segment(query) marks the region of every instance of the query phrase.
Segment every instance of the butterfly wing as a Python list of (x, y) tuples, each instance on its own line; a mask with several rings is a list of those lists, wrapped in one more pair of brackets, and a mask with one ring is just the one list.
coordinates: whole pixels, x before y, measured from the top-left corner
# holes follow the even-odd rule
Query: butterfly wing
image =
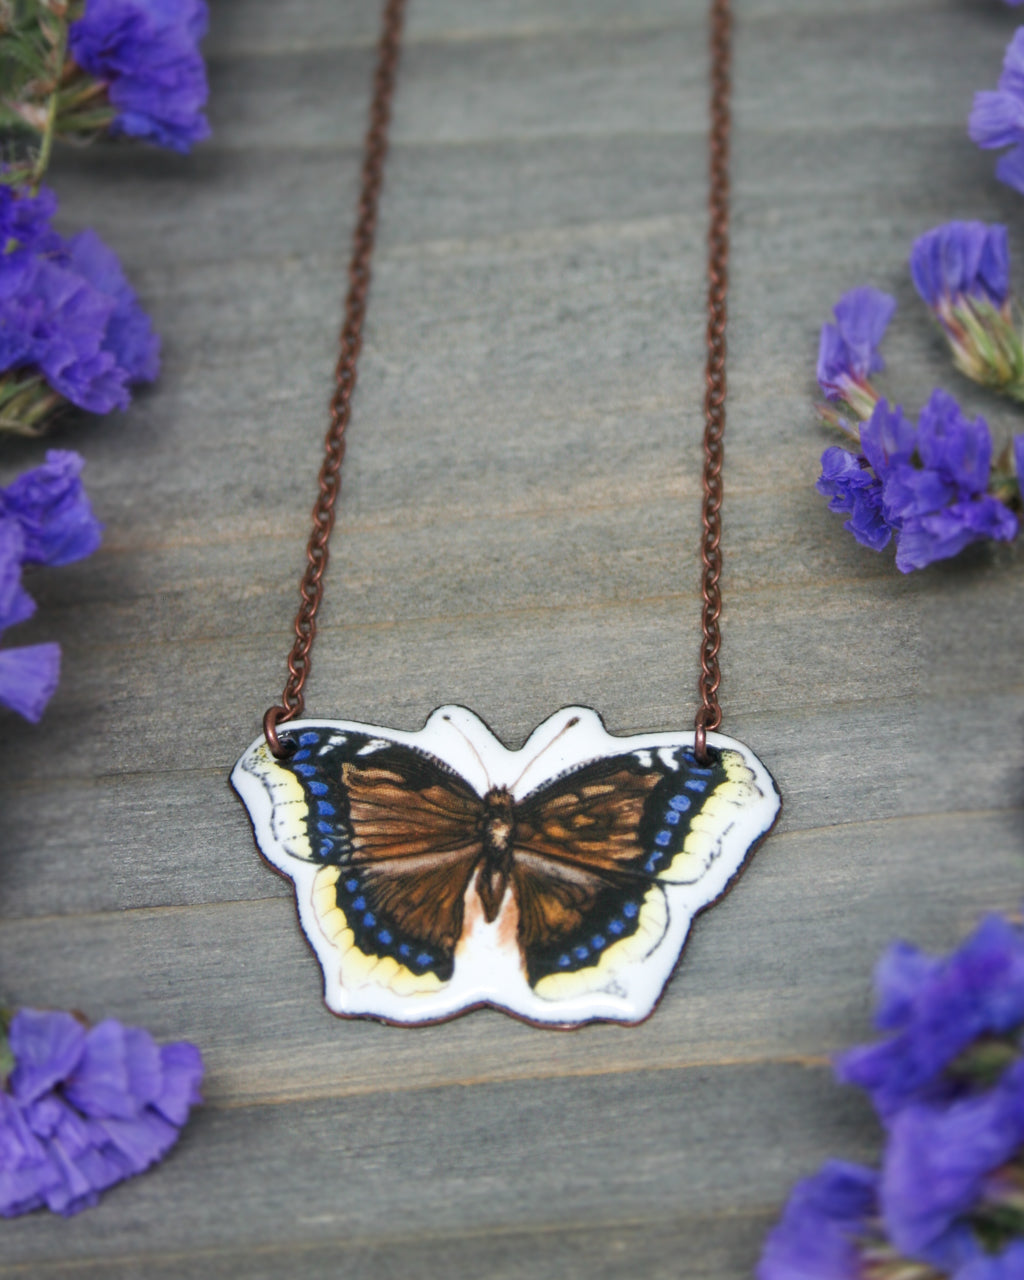
[(455, 948), (463, 928), (463, 898), (482, 850), (479, 829), (482, 801), (455, 772), (425, 752), (381, 738), (326, 728), (303, 728), (294, 754), (278, 762), (266, 750), (254, 752), (249, 768), (260, 776), (272, 802), (273, 844), (288, 856), (282, 860), (260, 842), (268, 857), (292, 875), (291, 858), (318, 866), (309, 896), (315, 932), (302, 923), (321, 960), (325, 961), (323, 939), (333, 948), (341, 986), (349, 991), (368, 984), (385, 986), (401, 996), (432, 992), (451, 978)]
[(529, 795), (517, 806), (513, 879), (519, 910), (519, 937), (529, 984), (543, 999), (563, 1000), (612, 983), (625, 966), (640, 963), (660, 945), (668, 927), (672, 889), (697, 883), (717, 857), (734, 811), (749, 800), (751, 774), (737, 753), (719, 751), (702, 767), (688, 748), (674, 747), (612, 755), (571, 771)]

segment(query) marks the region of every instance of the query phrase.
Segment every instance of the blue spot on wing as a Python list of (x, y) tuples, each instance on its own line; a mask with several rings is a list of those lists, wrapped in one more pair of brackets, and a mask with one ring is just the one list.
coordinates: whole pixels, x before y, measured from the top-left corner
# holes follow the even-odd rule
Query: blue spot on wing
[(318, 781), (310, 781), (307, 785), (311, 794), (315, 796), (322, 796), (328, 793), (328, 788), (325, 783)]

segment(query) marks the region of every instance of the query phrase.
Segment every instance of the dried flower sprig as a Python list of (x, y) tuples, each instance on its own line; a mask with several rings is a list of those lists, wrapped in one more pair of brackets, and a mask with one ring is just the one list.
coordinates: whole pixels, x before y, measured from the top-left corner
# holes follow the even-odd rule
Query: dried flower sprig
[(50, 222), (57, 200), (45, 187), (35, 197), (0, 186), (0, 238), (7, 247), (0, 254), (0, 431), (32, 435), (44, 430), (63, 410), (73, 405), (99, 414), (128, 406), (130, 385), (155, 379), (159, 368), (159, 341), (114, 255), (91, 230), (65, 240), (53, 230)]
[(886, 1130), (881, 1172), (835, 1160), (795, 1187), (780, 1222), (767, 1237), (758, 1270), (758, 1280), (943, 1280), (1020, 1280), (1024, 1267), (1024, 930), (1002, 917), (987, 917), (959, 949), (946, 957), (928, 956), (906, 943), (895, 943), (876, 967), (876, 1026), (887, 1038), (842, 1054), (835, 1067), (839, 1079), (868, 1091)]
[[(937, 388), (914, 423), (902, 410), (881, 399), (857, 433), (857, 453), (833, 445), (824, 452), (817, 490), (829, 499), (830, 510), (849, 515), (844, 527), (862, 544), (880, 552), (895, 536), (897, 568), (906, 573), (957, 554), (968, 544), (981, 540), (1010, 541), (1017, 536), (1021, 503), (1019, 478), (997, 474), (996, 481), (1004, 494), (1009, 487), (1008, 502), (993, 492), (991, 433), (983, 417), (968, 421), (952, 396)], [(1015, 441), (1018, 457), (1024, 450), (1023, 435)]]
[(0, 1075), (0, 1216), (11, 1217), (44, 1207), (68, 1217), (97, 1202), (101, 1192), (160, 1161), (175, 1143), (193, 1105), (198, 1103), (203, 1067), (200, 1051), (188, 1041), (158, 1046), (148, 1031), (110, 1019), (90, 1027), (71, 1013), (22, 1008), (0, 1026), (0, 1059), (9, 1065)]
[(204, 110), (208, 94), (205, 66), (198, 46), (209, 24), (205, 0), (182, 0), (172, 5), (163, 0), (0, 0), (0, 82), (4, 87), (0, 110), (0, 127), (21, 137), (35, 149), (35, 156), (14, 167), (9, 182), (38, 184), (46, 169), (54, 139), (87, 139), (99, 133), (124, 134), (184, 153), (210, 133)]
[[(22, 584), (22, 569), (25, 564), (60, 566), (82, 559), (98, 548), (102, 532), (80, 480), (83, 460), (70, 451), (49, 451), (45, 463), (19, 477), (5, 489), (0, 487), (0, 633), (33, 615), (36, 606)], [(57, 685), (60, 662), (60, 647), (53, 642), (15, 648), (0, 648), (0, 702), (30, 720), (38, 722)]]
[[(967, 544), (984, 540), (1009, 541), (1017, 537), (1023, 505), (1024, 435), (1016, 435), (994, 460), (990, 426), (981, 416), (970, 422), (950, 394), (936, 388), (915, 424), (899, 406), (891, 407), (870, 377), (884, 367), (879, 348), (896, 308), (893, 297), (864, 285), (847, 293), (834, 308), (835, 322), (822, 326), (816, 377), (825, 400), (818, 411), (825, 422), (843, 432), (854, 448), (831, 447), (824, 452), (817, 487), (833, 511), (847, 515), (845, 527), (861, 543), (879, 552), (895, 538), (897, 567), (905, 573), (959, 553)], [(975, 222), (951, 222), (923, 234), (913, 245), (909, 264), (913, 283), (945, 334), (956, 368), (975, 381), (1019, 401), (1024, 400), (1024, 341), (1014, 321), (1006, 227)]]
[(946, 337), (956, 368), (971, 380), (1018, 400), (1024, 400), (1024, 343), (1014, 321), (1010, 282), (1010, 261), (1006, 226), (974, 222), (954, 221), (929, 231), (915, 241), (910, 256), (910, 273), (916, 289), (937, 320)]

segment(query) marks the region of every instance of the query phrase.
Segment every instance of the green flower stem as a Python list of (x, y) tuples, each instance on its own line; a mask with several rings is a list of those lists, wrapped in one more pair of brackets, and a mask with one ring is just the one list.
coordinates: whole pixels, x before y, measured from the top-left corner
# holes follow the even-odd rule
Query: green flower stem
[(1020, 1047), (1016, 1040), (1009, 1037), (1004, 1038), (988, 1037), (977, 1041), (950, 1064), (950, 1073), (955, 1077), (967, 1080), (976, 1085), (987, 1087), (996, 1083), (1006, 1069), (1020, 1058)]
[(68, 64), (70, 74), (65, 76), (64, 85), (58, 90), (55, 129), (56, 136), (63, 138), (87, 136), (107, 129), (115, 118), (116, 112), (107, 99), (107, 85), (83, 74), (73, 62)]
[(62, 398), (50, 388), (40, 374), (27, 376), (12, 372), (0, 377), (0, 430), (19, 435), (34, 436), (41, 434), (48, 421), (63, 404)]
[(851, 408), (844, 401), (821, 404), (817, 406), (819, 416), (824, 424), (839, 432), (859, 449), (860, 442), (859, 427), (853, 427), (843, 415), (845, 410), (857, 418), (856, 411)]
[(50, 160), (56, 128), (60, 89), (67, 54), (68, 26), (66, 15), (61, 15), (55, 19), (56, 33), (53, 47), (51, 68), (52, 78), (52, 88), (47, 101), (45, 128), (42, 133), (39, 150), (33, 170), (31, 186), (32, 194), (36, 195)]

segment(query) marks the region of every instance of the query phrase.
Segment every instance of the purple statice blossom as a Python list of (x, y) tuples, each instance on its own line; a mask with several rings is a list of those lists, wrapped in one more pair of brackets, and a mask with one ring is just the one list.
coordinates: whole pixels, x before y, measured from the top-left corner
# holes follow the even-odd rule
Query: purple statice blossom
[(822, 473), (816, 484), (817, 491), (829, 499), (829, 509), (834, 512), (849, 513), (850, 517), (843, 526), (861, 543), (877, 551), (883, 549), (891, 539), (893, 530), (884, 515), (882, 503), (882, 485), (863, 458), (837, 446), (830, 446), (821, 457)]
[[(16, 405), (26, 379), (42, 376), (48, 386), (34, 418), (31, 414), (25, 428), (32, 429), (39, 414), (53, 411), (55, 396), (97, 414), (128, 406), (130, 384), (154, 380), (159, 369), (159, 341), (114, 255), (92, 231), (83, 231), (65, 242), (48, 224), (56, 202), (45, 190), (36, 201), (16, 196), (6, 218), (14, 231), (0, 262), (0, 404)], [(27, 211), (19, 207), (27, 202), (34, 206)], [(5, 212), (0, 199), (0, 219)]]
[(968, 135), (980, 148), (993, 150), (1010, 149), (997, 161), (996, 178), (1024, 193), (1024, 28), (1019, 28), (1006, 48), (1002, 70), (996, 90), (978, 92), (975, 96), (968, 123)]
[(199, 1049), (185, 1041), (159, 1047), (147, 1031), (108, 1020), (86, 1029), (69, 1013), (22, 1009), (11, 1020), (8, 1039), (14, 1065), (5, 1091), (0, 1092), (0, 1216), (15, 1216), (44, 1206), (67, 1217), (97, 1203), (101, 1191), (144, 1170), (162, 1158), (175, 1143), (193, 1105), (200, 1100), (198, 1088), (203, 1070)]
[(872, 1224), (878, 1212), (877, 1197), (878, 1175), (871, 1170), (858, 1165), (840, 1161), (829, 1161), (814, 1175), (796, 1184), (779, 1222), (766, 1238), (756, 1272), (757, 1280), (860, 1280), (864, 1273), (863, 1243), (872, 1235)]
[(64, 565), (86, 557), (96, 550), (101, 541), (102, 527), (95, 516), (81, 480), (84, 459), (74, 451), (48, 450), (44, 463), (18, 477), (7, 488), (0, 488), (0, 528), (5, 523), (13, 522), (20, 528), (24, 539), (21, 561), (53, 566)]
[[(60, 649), (54, 642), (0, 650), (0, 702), (32, 722), (38, 722), (56, 687), (59, 675)], [(13, 520), (0, 520), (0, 632), (30, 617), (35, 612), (35, 604), (21, 584), (21, 570), (24, 548), (24, 536), (18, 523)]]
[(834, 307), (835, 324), (826, 323), (821, 330), (817, 368), (818, 383), (827, 401), (845, 403), (860, 417), (868, 418), (879, 397), (869, 382), (870, 375), (885, 367), (878, 348), (896, 308), (895, 298), (869, 286), (861, 286), (846, 293)]
[(895, 942), (882, 957), (875, 971), (876, 1002), (875, 1025), (889, 1036), (879, 1042), (851, 1049), (838, 1058), (835, 1070), (839, 1079), (867, 1090), (882, 1119), (887, 1121), (911, 1104), (936, 1102), (948, 1097), (952, 1086), (945, 1070), (977, 1039), (987, 1037), (1017, 1039), (1024, 1024), (1024, 930), (993, 914), (981, 921), (972, 935), (955, 951), (944, 957), (931, 957), (906, 942)]
[(36, 196), (0, 182), (0, 249), (13, 242), (22, 248), (34, 248), (51, 240), (54, 234), (51, 230), (50, 224), (57, 207), (56, 195), (49, 188), (41, 188)]
[[(44, 463), (19, 477), (6, 488), (0, 488), (0, 633), (32, 616), (36, 606), (21, 582), (22, 564), (65, 565), (91, 554), (98, 546), (103, 528), (96, 519), (79, 477), (84, 461), (74, 452), (50, 450)], [(32, 722), (38, 722), (58, 683), (61, 651), (54, 642), (14, 648), (0, 648), (0, 702)]]
[(69, 46), (76, 63), (85, 72), (105, 84), (109, 102), (117, 112), (111, 127), (113, 132), (140, 138), (183, 153), (210, 134), (203, 110), (208, 94), (205, 67), (198, 46), (207, 29), (208, 17), (205, 0), (86, 0), (83, 16), (69, 28)]
[(1006, 227), (998, 224), (990, 225), (976, 221), (954, 221), (935, 228), (919, 237), (914, 243), (910, 257), (910, 271), (915, 288), (928, 306), (937, 310), (945, 303), (954, 305), (963, 298), (981, 300), (998, 309), (1006, 305), (1010, 291), (1010, 266)]
[(824, 453), (817, 489), (830, 499), (830, 509), (851, 513), (845, 525), (861, 543), (880, 551), (893, 532), (896, 537), (896, 566), (904, 573), (953, 556), (971, 542), (987, 539), (1010, 541), (1017, 535), (1018, 517), (988, 490), (991, 471), (991, 437), (984, 419), (966, 420), (953, 397), (937, 389), (923, 409), (916, 427), (899, 408), (880, 400), (868, 421), (860, 425), (860, 455), (832, 447)]
[(910, 257), (910, 270), (916, 289), (943, 329), (957, 368), (971, 379), (1020, 398), (1024, 393), (1024, 349), (1015, 327), (1010, 296), (1010, 264), (1006, 226), (956, 221), (935, 228), (915, 240)]
[(896, 565), (903, 573), (955, 555), (971, 542), (987, 539), (1010, 542), (1017, 534), (1018, 522), (1013, 512), (987, 490), (991, 472), (991, 436), (985, 419), (967, 420), (952, 396), (938, 388), (921, 411), (918, 423), (915, 457), (893, 461), (883, 475), (883, 507), (887, 519), (897, 528)]
[[(1016, 474), (1018, 482), (1018, 487), (1021, 491), (1021, 496), (1024, 497), (1024, 433), (1014, 436), (1012, 444), (1012, 449)], [(1024, 0), (1020, 1), (1024, 4)]]
[(942, 1102), (910, 1102), (890, 1118), (880, 1191), (883, 1216), (890, 1239), (900, 1252), (940, 1265), (962, 1260), (971, 1243), (964, 1240), (966, 1220), (985, 1202), (999, 1203), (1001, 1170), (1018, 1152), (1024, 1142), (1024, 1059), (1010, 1066), (991, 1090)]

